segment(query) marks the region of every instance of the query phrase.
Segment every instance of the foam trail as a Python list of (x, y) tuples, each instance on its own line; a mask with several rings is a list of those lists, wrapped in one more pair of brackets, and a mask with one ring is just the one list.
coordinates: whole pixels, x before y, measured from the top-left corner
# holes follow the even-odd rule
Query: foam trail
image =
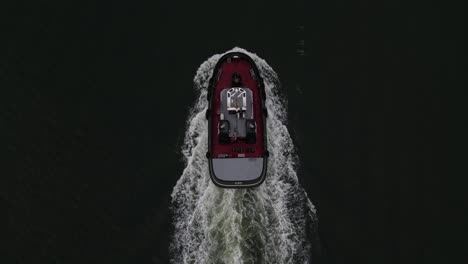
[(172, 200), (175, 230), (171, 248), (173, 263), (282, 263), (310, 263), (311, 245), (306, 236), (316, 224), (315, 209), (304, 191), (299, 185), (295, 168), (295, 159), (294, 146), (285, 124), (287, 116), (284, 98), (279, 95), (279, 83), (277, 75), (267, 63), (256, 55), (239, 48), (235, 48), (230, 51), (240, 51), (248, 54), (254, 59), (264, 79), (267, 97), (266, 104), (269, 114), (266, 123), (267, 127), (268, 149), (270, 153), (266, 181), (259, 187), (251, 189), (224, 189), (216, 187), (210, 180), (207, 160), (205, 156), (208, 146), (207, 137), (208, 129), (204, 114), (208, 106), (206, 98), (209, 78), (217, 61), (223, 54), (214, 55), (200, 66), (194, 78), (195, 87), (199, 92), (199, 96), (188, 118), (185, 139), (182, 151), (187, 165), (172, 192)]

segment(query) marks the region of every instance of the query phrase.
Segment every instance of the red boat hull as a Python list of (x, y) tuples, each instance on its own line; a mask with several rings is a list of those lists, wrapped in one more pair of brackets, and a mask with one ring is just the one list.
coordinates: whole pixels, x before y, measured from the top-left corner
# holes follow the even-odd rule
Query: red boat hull
[[(239, 52), (230, 52), (221, 57), (215, 67), (209, 83), (208, 92), (209, 107), (206, 114), (208, 120), (209, 130), (208, 136), (209, 148), (207, 155), (209, 162), (211, 179), (219, 187), (231, 188), (254, 187), (262, 183), (265, 178), (268, 154), (266, 147), (266, 116), (264, 83), (254, 61), (246, 54)], [(236, 115), (226, 111), (226, 101), (233, 100), (226, 96), (226, 91), (236, 86), (241, 87), (238, 91), (248, 91), (247, 101), (244, 112)], [(230, 119), (230, 127), (239, 123), (239, 127), (230, 128), (231, 135), (227, 141), (221, 138), (219, 123), (226, 119)], [(244, 135), (237, 138), (238, 131), (244, 129), (244, 122), (250, 122), (255, 125), (255, 134), (248, 139)], [(241, 79), (241, 84), (233, 82)], [(250, 116), (245, 117), (246, 113)], [(244, 115), (244, 118), (238, 117)]]

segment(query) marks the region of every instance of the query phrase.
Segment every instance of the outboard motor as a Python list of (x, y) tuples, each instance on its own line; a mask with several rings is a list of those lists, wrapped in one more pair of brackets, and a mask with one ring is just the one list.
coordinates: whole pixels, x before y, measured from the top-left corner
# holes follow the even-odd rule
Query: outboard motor
[(230, 143), (229, 133), (230, 129), (230, 124), (228, 120), (219, 120), (218, 126), (219, 130), (219, 143), (222, 144), (226, 144)]
[(246, 122), (246, 142), (249, 144), (255, 144), (256, 142), (256, 127), (255, 120), (251, 119), (248, 119), (244, 122)]

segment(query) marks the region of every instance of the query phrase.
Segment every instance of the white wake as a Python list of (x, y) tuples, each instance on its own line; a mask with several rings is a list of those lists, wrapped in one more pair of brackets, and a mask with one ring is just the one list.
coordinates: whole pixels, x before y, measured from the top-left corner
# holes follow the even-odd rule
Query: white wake
[(307, 238), (307, 232), (316, 221), (315, 209), (304, 191), (299, 185), (295, 168), (295, 156), (293, 143), (285, 123), (287, 116), (284, 99), (278, 93), (279, 83), (277, 75), (267, 63), (256, 55), (239, 48), (235, 48), (230, 51), (241, 51), (251, 56), (257, 65), (265, 82), (267, 99), (266, 104), (268, 110), (267, 127), (268, 149), (270, 153), (266, 181), (258, 187), (251, 189), (224, 189), (216, 187), (210, 180), (207, 160), (205, 156), (208, 146), (207, 142), (208, 124), (205, 118), (205, 111), (209, 105), (206, 98), (208, 82), (217, 61), (224, 54), (216, 54), (201, 64), (194, 78), (195, 87), (200, 94), (188, 118), (185, 139), (182, 151), (187, 165), (172, 192), (172, 203), (175, 229), (171, 249), (173, 263), (256, 263), (310, 263), (311, 245)]

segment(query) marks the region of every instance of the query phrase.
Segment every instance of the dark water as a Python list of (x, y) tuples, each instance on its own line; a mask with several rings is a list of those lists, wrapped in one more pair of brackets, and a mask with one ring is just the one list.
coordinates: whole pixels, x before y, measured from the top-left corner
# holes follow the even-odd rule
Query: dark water
[(433, 228), (438, 225), (441, 205), (435, 195), (444, 167), (439, 155), (445, 151), (443, 107), (445, 86), (455, 86), (461, 63), (454, 59), (462, 47), (452, 36), (459, 34), (456, 27), (447, 27), (447, 22), (458, 23), (460, 14), (455, 12), (448, 21), (442, 18), (444, 12), (435, 6), (389, 1), (378, 4), (364, 1), (352, 5), (343, 1), (306, 3), (292, 0), (282, 4), (267, 1), (205, 2), (92, 3), (32, 2), (1, 8), (2, 32), (0, 103), (1, 166), (0, 179), (1, 240), (4, 244), (0, 263), (168, 263), (171, 234), (170, 194), (183, 169), (180, 152), (188, 111), (195, 99), (192, 80), (198, 66), (210, 56), (238, 46), (258, 54), (270, 64), (278, 74), (288, 101), (289, 128), (301, 162), (299, 179), (318, 211), (321, 247), (314, 262), (333, 263), (407, 263), (436, 261), (442, 258)]

